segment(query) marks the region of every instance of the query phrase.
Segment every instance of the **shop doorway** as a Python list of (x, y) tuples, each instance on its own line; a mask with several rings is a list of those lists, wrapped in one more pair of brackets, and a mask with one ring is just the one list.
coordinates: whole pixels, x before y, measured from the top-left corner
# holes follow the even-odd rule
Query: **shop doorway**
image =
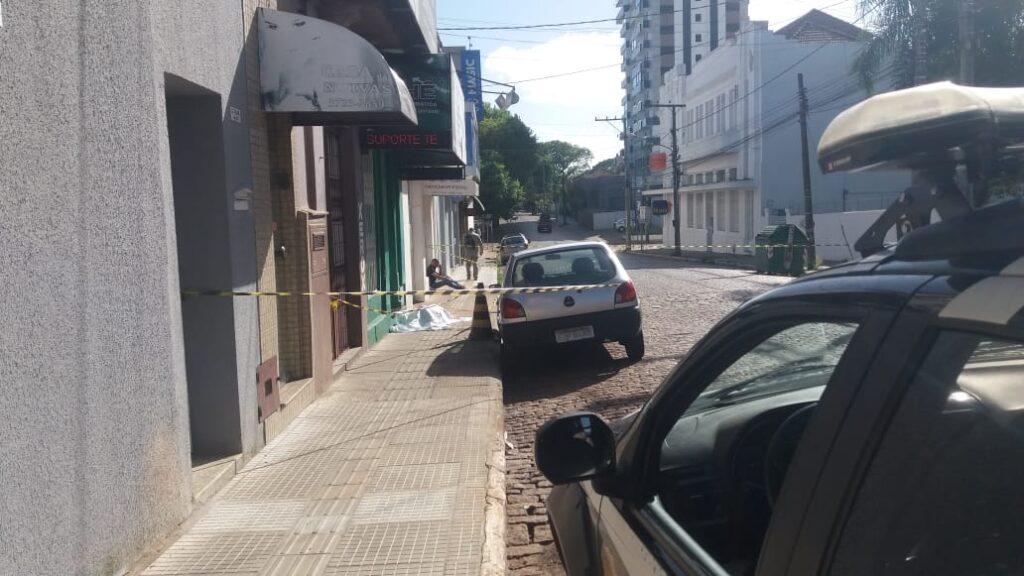
[[(361, 289), (360, 266), (360, 234), (366, 233), (359, 216), (363, 191), (361, 178), (363, 169), (357, 132), (351, 128), (325, 128), (325, 142), (328, 227), (331, 290), (337, 292), (357, 292)], [(332, 311), (333, 351), (335, 360), (347, 349), (361, 346), (363, 339), (363, 310), (356, 306), (339, 302)], [(351, 304), (358, 304), (363, 298), (356, 296), (349, 296), (341, 299)]]
[[(220, 96), (178, 77), (168, 75), (164, 78), (180, 288), (184, 290), (226, 290), (232, 287), (225, 163), (223, 144), (222, 107)], [(242, 452), (241, 422), (234, 322), (233, 299), (218, 297), (187, 297), (181, 303), (192, 456), (194, 464)]]

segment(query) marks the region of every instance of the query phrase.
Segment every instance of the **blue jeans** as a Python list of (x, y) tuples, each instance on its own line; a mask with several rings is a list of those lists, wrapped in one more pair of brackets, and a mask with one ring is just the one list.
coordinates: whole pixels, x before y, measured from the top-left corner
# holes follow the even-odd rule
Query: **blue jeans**
[(437, 288), (447, 287), (455, 289), (464, 289), (464, 286), (457, 282), (453, 280), (447, 279), (435, 279), (431, 284), (431, 289), (434, 290), (439, 289)]

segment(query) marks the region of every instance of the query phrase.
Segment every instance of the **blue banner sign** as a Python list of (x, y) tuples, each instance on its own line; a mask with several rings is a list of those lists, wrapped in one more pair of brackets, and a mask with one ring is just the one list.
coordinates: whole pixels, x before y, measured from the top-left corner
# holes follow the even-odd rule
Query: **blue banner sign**
[(478, 121), (483, 119), (484, 116), (480, 52), (479, 50), (462, 50), (461, 55), (460, 71), (466, 102), (472, 102), (476, 110), (476, 114)]

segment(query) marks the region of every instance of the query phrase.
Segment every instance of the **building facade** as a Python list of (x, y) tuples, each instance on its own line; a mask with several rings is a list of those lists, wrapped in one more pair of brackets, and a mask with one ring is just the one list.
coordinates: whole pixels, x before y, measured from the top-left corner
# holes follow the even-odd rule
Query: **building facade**
[[(751, 253), (755, 235), (766, 225), (785, 223), (787, 214), (804, 214), (804, 200), (799, 120), (798, 74), (803, 74), (809, 102), (808, 139), (811, 149), (811, 186), (815, 212), (835, 212), (868, 195), (894, 197), (909, 183), (905, 173), (865, 173), (821, 174), (814, 159), (815, 146), (830, 121), (843, 110), (869, 96), (849, 70), (864, 41), (863, 30), (821, 12), (813, 11), (774, 33), (764, 22), (745, 23), (736, 35), (693, 64), (689, 75), (677, 67), (667, 77), (661, 99), (686, 104), (685, 110), (676, 110), (680, 151), (680, 203), (679, 207), (682, 246), (715, 246), (711, 251)], [(647, 191), (645, 195), (672, 200), (672, 168), (663, 171), (660, 189)], [(664, 147), (671, 146), (669, 110), (665, 110), (657, 133)], [(672, 219), (664, 220), (664, 238), (674, 238)], [(886, 78), (879, 78), (875, 88), (886, 89)]]
[(728, 39), (733, 38), (748, 19), (748, 0), (730, 0), (722, 2), (706, 0), (620, 0), (617, 22), (621, 25), (622, 49), (625, 96), (623, 101), (626, 132), (625, 146), (632, 189), (639, 191), (661, 187), (661, 175), (650, 170), (647, 159), (655, 149), (649, 139), (657, 135), (661, 115), (649, 105), (661, 102), (660, 94), (663, 87), (674, 80), (671, 70), (675, 69), (680, 76), (690, 75), (695, 65)]
[(646, 139), (652, 136), (657, 118), (649, 107), (651, 103), (656, 102), (663, 75), (675, 65), (676, 51), (674, 28), (676, 19), (674, 0), (619, 0), (617, 22), (621, 25), (620, 36), (624, 40), (620, 51), (623, 59), (622, 70), (625, 75), (621, 85), (627, 91), (623, 101), (626, 134), (625, 145), (630, 187), (635, 198), (639, 199), (639, 192), (651, 186), (654, 180), (647, 166), (647, 159), (652, 150), (651, 145)]
[[(12, 574), (122, 574), (172, 530), (333, 381), (349, 350), (372, 346), (389, 329), (390, 312), (408, 303), (393, 295), (330, 297), (323, 292), (403, 291), (413, 285), (411, 221), (416, 220), (409, 183), (419, 179), (465, 178), (466, 104), (449, 55), (439, 53), (434, 0), (348, 0), (185, 0), (178, 2), (89, 3), (69, 9), (65, 2), (5, 3), (0, 35), (0, 134), (5, 145), (0, 151), (0, 264), (21, 274), (2, 274), (0, 369), (11, 399), (0, 408), (8, 457), (0, 471), (0, 559)], [(443, 93), (451, 108), (446, 118), (424, 119), (416, 99)], [(442, 210), (430, 201), (428, 226), (457, 228), (458, 201)], [(238, 297), (195, 294), (220, 291), (313, 293), (317, 296)], [(390, 146), (373, 135), (419, 135), (424, 146)]]
[(193, 497), (191, 470), (197, 460), (258, 449), (256, 377), (260, 323), (255, 299), (182, 297), (182, 290), (255, 289), (257, 276), (252, 200), (253, 189), (243, 53), (242, 6), (233, 0), (73, 4), (42, 0), (30, 3), (5, 3), (0, 36), (0, 118), (0, 201), (4, 303), (0, 307), (0, 367), (9, 397), (0, 407), (6, 455), (0, 471), (0, 561), (11, 574), (120, 574), (189, 515)]

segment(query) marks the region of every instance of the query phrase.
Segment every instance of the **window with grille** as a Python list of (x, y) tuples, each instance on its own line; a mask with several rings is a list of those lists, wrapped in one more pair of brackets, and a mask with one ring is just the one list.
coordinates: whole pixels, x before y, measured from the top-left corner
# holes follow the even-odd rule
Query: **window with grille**
[(725, 132), (726, 128), (725, 94), (722, 94), (717, 97), (717, 103), (716, 118), (718, 126), (718, 132), (721, 133)]
[(739, 232), (739, 191), (735, 190), (731, 190), (729, 193), (729, 232)]
[(729, 124), (730, 128), (735, 129), (738, 124), (738, 113), (739, 91), (738, 86), (734, 86), (731, 91), (730, 96), (729, 119)]
[(726, 221), (726, 217), (725, 213), (726, 207), (726, 200), (724, 191), (715, 193), (715, 211), (716, 229), (719, 231), (725, 231)]

